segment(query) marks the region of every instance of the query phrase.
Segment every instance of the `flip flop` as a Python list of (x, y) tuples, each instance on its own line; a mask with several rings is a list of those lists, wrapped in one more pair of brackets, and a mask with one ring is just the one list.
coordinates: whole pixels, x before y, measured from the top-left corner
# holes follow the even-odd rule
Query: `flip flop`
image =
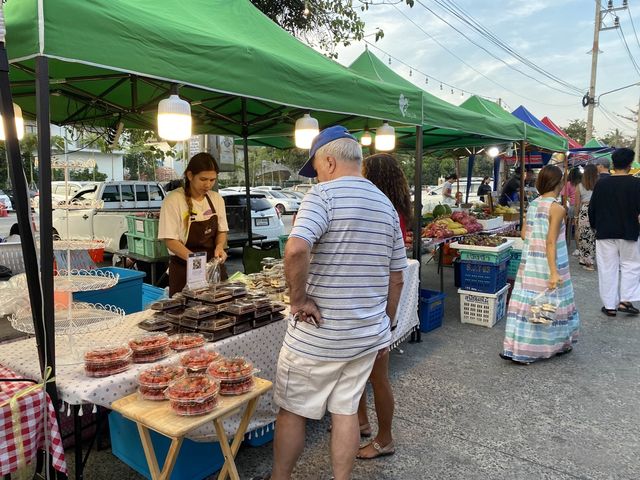
[[(640, 310), (633, 306), (634, 305), (630, 302), (620, 302), (620, 306), (618, 307), (618, 311), (625, 313), (629, 315), (635, 315), (633, 316), (640, 314)], [(620, 308), (621, 305), (624, 308)]]
[(614, 309), (607, 309), (603, 306), (601, 309), (601, 312), (610, 317), (614, 317), (617, 315), (617, 311)]
[(383, 448), (377, 441), (372, 441), (360, 447), (360, 451), (369, 446), (372, 446), (376, 452), (375, 456), (369, 457), (364, 457), (359, 454), (355, 457), (358, 459), (369, 460), (385, 456), (393, 455), (395, 452), (395, 446), (393, 440), (387, 445)]

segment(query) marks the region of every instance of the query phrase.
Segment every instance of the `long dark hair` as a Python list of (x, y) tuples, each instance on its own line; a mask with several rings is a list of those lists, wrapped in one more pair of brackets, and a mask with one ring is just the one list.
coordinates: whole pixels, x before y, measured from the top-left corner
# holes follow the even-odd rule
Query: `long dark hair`
[(589, 164), (584, 167), (582, 178), (582, 184), (585, 189), (589, 191), (593, 190), (597, 181), (599, 177), (596, 165)]
[(192, 175), (196, 175), (204, 171), (215, 171), (218, 175), (219, 171), (219, 167), (214, 157), (207, 153), (202, 152), (193, 156), (190, 160), (184, 173), (184, 188), (185, 196), (188, 208), (188, 214), (186, 220), (187, 226), (188, 228), (189, 219), (192, 214), (193, 206), (190, 188), (190, 181), (187, 174), (189, 171)]
[(582, 179), (582, 175), (583, 175), (578, 167), (573, 167), (569, 172), (567, 178), (567, 182), (572, 184), (575, 188), (580, 183)]
[(408, 223), (412, 217), (411, 202), (408, 184), (407, 180), (395, 157), (386, 153), (379, 153), (367, 157), (363, 160), (362, 169), (363, 176), (369, 180), (387, 196), (398, 213)]

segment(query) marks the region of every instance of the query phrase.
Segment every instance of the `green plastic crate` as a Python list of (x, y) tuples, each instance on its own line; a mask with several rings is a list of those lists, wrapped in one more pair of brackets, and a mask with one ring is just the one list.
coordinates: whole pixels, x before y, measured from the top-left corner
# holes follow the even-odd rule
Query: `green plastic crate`
[(128, 248), (129, 252), (147, 257), (152, 259), (166, 257), (169, 255), (165, 242), (157, 239), (151, 239), (135, 235), (127, 234), (128, 240)]
[(155, 218), (148, 218), (140, 216), (127, 216), (128, 230), (128, 234), (138, 237), (142, 237), (148, 239), (157, 239), (158, 237), (159, 219)]
[(280, 235), (279, 238), (279, 247), (281, 258), (284, 258), (284, 252), (286, 243), (289, 237), (289, 235)]
[(522, 255), (522, 251), (518, 250), (511, 250), (511, 257), (508, 265), (507, 274), (507, 278), (511, 280), (515, 279), (520, 265)]
[(461, 260), (466, 261), (474, 261), (487, 263), (491, 263), (496, 265), (508, 260), (511, 258), (511, 249), (507, 249), (500, 252), (488, 252), (472, 250), (467, 250), (459, 249), (460, 255)]

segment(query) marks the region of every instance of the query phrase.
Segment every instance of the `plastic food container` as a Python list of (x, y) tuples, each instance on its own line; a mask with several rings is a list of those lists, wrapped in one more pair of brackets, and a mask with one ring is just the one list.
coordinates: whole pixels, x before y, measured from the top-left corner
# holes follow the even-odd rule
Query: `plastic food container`
[(182, 355), (180, 362), (182, 366), (193, 372), (203, 372), (212, 363), (222, 358), (218, 352), (204, 349), (205, 348), (197, 348), (199, 349), (192, 350)]
[(167, 317), (161, 314), (154, 314), (154, 318), (150, 318), (138, 323), (138, 327), (143, 330), (152, 332), (157, 331), (163, 331), (171, 328), (171, 323), (167, 319)]
[(142, 398), (148, 400), (157, 401), (166, 400), (165, 391), (168, 385), (173, 381), (186, 376), (186, 371), (184, 367), (173, 365), (159, 365), (145, 370), (138, 375), (139, 393)]
[(179, 351), (191, 349), (201, 347), (205, 344), (205, 340), (203, 336), (199, 334), (195, 333), (186, 333), (182, 334), (177, 334), (169, 337), (170, 341), (170, 347), (174, 350)]
[(195, 376), (189, 376), (176, 380), (169, 385), (165, 392), (166, 397), (170, 400), (171, 406), (174, 412), (179, 415), (186, 416), (200, 415), (211, 412), (218, 404), (219, 384), (212, 379), (204, 375), (197, 375)]
[(164, 299), (153, 302), (149, 307), (151, 309), (157, 311), (164, 311), (180, 307), (184, 304), (184, 299), (180, 297), (175, 297), (170, 299)]
[(214, 305), (200, 305), (187, 308), (184, 312), (184, 317), (195, 319), (198, 319), (211, 317), (218, 313), (220, 309)]
[(256, 307), (253, 302), (245, 301), (237, 301), (230, 303), (226, 306), (224, 311), (230, 313), (234, 315), (242, 315), (251, 312), (255, 311)]
[(131, 349), (125, 345), (109, 346), (101, 347), (87, 351), (84, 355), (85, 365), (85, 372), (88, 377), (104, 377), (125, 371), (131, 366), (132, 353)]
[(134, 353), (148, 354), (162, 350), (169, 346), (169, 336), (164, 332), (157, 332), (153, 333), (140, 334), (128, 341), (129, 346)]
[(212, 364), (207, 368), (207, 374), (221, 383), (231, 383), (244, 381), (253, 376), (254, 372), (253, 364), (249, 361), (242, 357), (237, 357), (233, 358), (223, 358), (219, 361)]
[(148, 352), (134, 352), (132, 358), (134, 363), (150, 363), (166, 358), (173, 353), (173, 350), (168, 346), (161, 349)]
[(224, 382), (220, 384), (220, 390), (218, 394), (227, 396), (240, 395), (250, 392), (254, 388), (255, 384), (253, 375), (248, 378), (241, 381), (235, 382)]

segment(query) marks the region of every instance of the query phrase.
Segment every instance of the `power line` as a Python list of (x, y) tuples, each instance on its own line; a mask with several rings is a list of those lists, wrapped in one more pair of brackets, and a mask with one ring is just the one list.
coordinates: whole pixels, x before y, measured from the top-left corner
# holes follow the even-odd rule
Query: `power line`
[[(394, 5), (393, 6), (394, 8), (425, 35), (443, 49), (479, 75), (485, 78), (502, 89), (528, 101), (540, 103), (540, 104), (555, 107), (561, 107), (572, 106), (570, 105), (563, 105), (541, 102), (540, 100), (527, 97), (519, 93), (514, 91), (489, 77), (467, 62), (444, 45), (436, 38), (424, 29), (411, 18), (407, 16), (404, 12)], [(426, 77), (430, 77), (444, 85), (450, 86), (447, 83), (441, 82), (433, 77), (422, 72), (418, 69), (408, 64), (401, 60), (398, 60), (399, 62), (413, 70), (417, 71)], [(378, 49), (390, 57), (392, 57), (376, 45), (369, 42), (366, 43)], [(467, 91), (460, 88), (454, 87), (461, 91)], [(479, 95), (483, 97), (490, 98), (485, 95)]]
[(635, 26), (630, 10), (630, 6), (627, 5), (627, 10), (629, 17), (633, 30), (637, 45), (640, 47), (640, 42)]
[(463, 23), (467, 25), (494, 45), (503, 50), (530, 68), (553, 81), (580, 94), (584, 90), (573, 85), (536, 64), (515, 50), (487, 28), (470, 14), (452, 0), (432, 0)]
[(542, 81), (506, 62), (506, 61), (472, 39), (463, 32), (419, 0), (416, 0), (416, 2), (444, 23), (461, 35), (468, 41), (484, 51), (491, 56), (502, 63), (509, 68), (535, 81), (535, 82), (557, 91), (566, 95), (574, 96), (578, 96), (578, 94), (573, 92), (568, 92), (566, 91), (548, 84)]
[(621, 24), (618, 29), (618, 34), (624, 46), (628, 56), (634, 68), (638, 74), (639, 76), (640, 74), (640, 67), (633, 56), (630, 50), (625, 36)]
[(363, 40), (367, 45), (378, 50), (387, 57), (394, 60), (399, 63), (409, 68), (411, 72), (416, 72), (422, 75), (427, 79), (433, 80), (441, 85), (441, 90), (443, 86), (449, 89), (456, 90), (471, 95), (475, 95), (492, 100), (497, 100), (497, 98), (484, 95), (477, 94), (468, 90), (460, 88), (449, 83), (439, 79), (430, 74), (425, 73), (419, 69), (407, 63), (401, 59), (392, 55), (375, 44), (367, 40)]

